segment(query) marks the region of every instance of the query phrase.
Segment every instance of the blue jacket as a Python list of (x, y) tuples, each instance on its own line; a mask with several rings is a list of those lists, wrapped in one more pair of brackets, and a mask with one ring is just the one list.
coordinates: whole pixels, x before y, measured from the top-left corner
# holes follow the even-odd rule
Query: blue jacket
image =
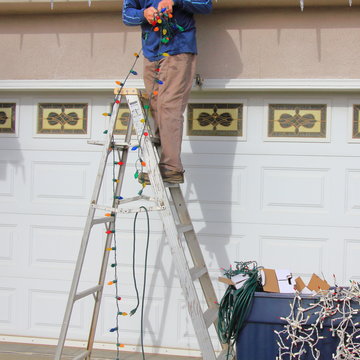
[(144, 10), (151, 6), (157, 9), (160, 0), (124, 0), (122, 17), (125, 24), (132, 26), (141, 25), (142, 31), (142, 43), (144, 56), (151, 61), (156, 61), (163, 57), (161, 54), (165, 52), (171, 55), (183, 53), (197, 53), (195, 20), (193, 14), (199, 13), (206, 14), (212, 10), (212, 0), (174, 0), (173, 17), (178, 25), (182, 27), (185, 31), (177, 31), (174, 37), (168, 43), (164, 44), (160, 42), (160, 31), (156, 32), (152, 30), (152, 26), (147, 21), (144, 16)]

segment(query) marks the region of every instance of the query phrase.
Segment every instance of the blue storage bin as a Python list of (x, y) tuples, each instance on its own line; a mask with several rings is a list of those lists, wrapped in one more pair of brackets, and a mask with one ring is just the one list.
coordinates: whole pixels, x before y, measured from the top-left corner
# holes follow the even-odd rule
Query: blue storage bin
[[(237, 360), (275, 360), (278, 353), (278, 344), (277, 346), (278, 337), (274, 330), (282, 331), (285, 323), (280, 317), (287, 317), (290, 313), (290, 305), (293, 301), (295, 295), (289, 294), (267, 293), (257, 292), (254, 297), (251, 311), (243, 328), (236, 342)], [(329, 321), (326, 321), (324, 329), (318, 334), (327, 337), (319, 342), (317, 346), (321, 353), (320, 360), (331, 360), (338, 344), (337, 338), (331, 336), (329, 329)], [(304, 295), (302, 299), (303, 308), (317, 300), (313, 297)], [(305, 360), (314, 359), (309, 352), (301, 358)]]

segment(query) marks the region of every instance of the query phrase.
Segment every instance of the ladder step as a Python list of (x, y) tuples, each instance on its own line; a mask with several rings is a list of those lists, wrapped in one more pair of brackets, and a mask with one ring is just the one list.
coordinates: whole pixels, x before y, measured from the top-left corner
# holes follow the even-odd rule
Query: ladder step
[(78, 293), (78, 294), (75, 295), (74, 300), (75, 301), (85, 297), (91, 294), (93, 294), (102, 289), (102, 285), (98, 285), (93, 287)]
[(216, 307), (212, 307), (214, 308), (208, 308), (204, 313), (204, 318), (206, 326), (209, 328), (216, 319), (217, 319), (218, 315), (218, 308)]
[[(132, 144), (125, 142), (120, 142), (116, 141), (112, 143), (116, 148), (120, 148), (125, 149), (130, 148), (128, 147), (138, 146), (138, 144)], [(105, 142), (106, 141), (98, 140), (88, 140), (87, 143), (91, 145), (95, 145), (104, 146)]]
[(83, 352), (77, 356), (72, 359), (74, 360), (78, 360), (85, 359), (89, 354), (90, 356), (90, 351), (88, 350)]
[(190, 269), (189, 270), (191, 276), (193, 281), (197, 280), (198, 279), (202, 276), (208, 272), (206, 266), (201, 266), (203, 267), (194, 267)]
[(193, 231), (194, 229), (193, 230), (193, 225), (191, 224), (180, 224), (178, 225), (177, 226), (178, 232), (183, 233), (190, 232), (188, 231)]
[(234, 359), (234, 354), (232, 349), (231, 346), (229, 351), (228, 348), (223, 349), (220, 353), (217, 358), (217, 360), (230, 360)]
[(180, 184), (175, 183), (171, 183), (164, 181), (164, 187), (169, 188), (179, 188), (180, 186)]
[[(144, 208), (140, 207), (128, 208), (115, 208), (107, 206), (102, 205), (92, 204), (91, 206), (96, 209), (112, 212), (124, 214), (136, 213), (139, 212), (144, 212), (145, 210)], [(150, 206), (145, 209), (148, 211), (162, 211), (164, 210), (164, 206)]]
[(109, 223), (116, 221), (114, 220), (116, 219), (112, 216), (108, 216), (110, 217), (107, 217), (95, 219), (92, 220), (92, 225), (98, 224)]
[(140, 97), (144, 98), (148, 98), (147, 94), (143, 92), (139, 89), (135, 88), (116, 88), (118, 87), (114, 88), (114, 94), (117, 95), (137, 95)]

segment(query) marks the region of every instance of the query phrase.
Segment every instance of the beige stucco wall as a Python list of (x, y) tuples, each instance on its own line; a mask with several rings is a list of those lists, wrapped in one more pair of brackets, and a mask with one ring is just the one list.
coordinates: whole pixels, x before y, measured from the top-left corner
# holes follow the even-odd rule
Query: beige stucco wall
[[(198, 63), (198, 71), (205, 79), (237, 78), (360, 78), (360, 8), (343, 6), (330, 8), (307, 8), (303, 13), (297, 8), (243, 9), (214, 11), (212, 15), (198, 17), (198, 35), (200, 55)], [(140, 49), (140, 37), (138, 28), (126, 27), (122, 25), (120, 13), (86, 14), (53, 14), (38, 15), (9, 15), (0, 17), (0, 42), (1, 46), (0, 69), (0, 79), (114, 79), (123, 77), (127, 72), (134, 58), (132, 54)]]

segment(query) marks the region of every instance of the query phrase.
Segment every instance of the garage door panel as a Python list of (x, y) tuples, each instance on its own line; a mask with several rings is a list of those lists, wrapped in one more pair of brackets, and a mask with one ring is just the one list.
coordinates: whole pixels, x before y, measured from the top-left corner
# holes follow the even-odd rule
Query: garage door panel
[(346, 173), (346, 178), (345, 201), (345, 209), (348, 215), (360, 215), (360, 169), (348, 169)]
[(16, 325), (15, 320), (15, 314), (16, 310), (15, 306), (16, 302), (15, 300), (16, 294), (16, 288), (10, 287), (5, 287), (1, 286), (0, 289), (0, 329), (4, 328), (7, 329), (15, 329)]
[(292, 210), (305, 212), (309, 210), (315, 210), (319, 212), (326, 212), (325, 196), (326, 190), (325, 188), (328, 169), (288, 168), (262, 168), (262, 182), (261, 186), (262, 198), (262, 207), (263, 211), (292, 211)]
[(0, 264), (7, 265), (14, 264), (15, 258), (14, 260), (15, 251), (14, 246), (15, 248), (15, 242), (19, 239), (17, 238), (18, 230), (16, 224), (8, 224), (5, 222), (1, 222), (0, 225)]
[(359, 266), (360, 252), (360, 234), (357, 238), (349, 239), (345, 239), (344, 248), (345, 248), (344, 271), (345, 279), (350, 279), (360, 281), (360, 270)]
[(260, 254), (261, 264), (267, 267), (274, 268), (282, 268), (289, 269), (302, 276), (310, 276), (312, 272), (319, 274), (323, 271), (324, 258), (327, 239), (325, 238), (321, 238), (282, 236), (260, 236)]

